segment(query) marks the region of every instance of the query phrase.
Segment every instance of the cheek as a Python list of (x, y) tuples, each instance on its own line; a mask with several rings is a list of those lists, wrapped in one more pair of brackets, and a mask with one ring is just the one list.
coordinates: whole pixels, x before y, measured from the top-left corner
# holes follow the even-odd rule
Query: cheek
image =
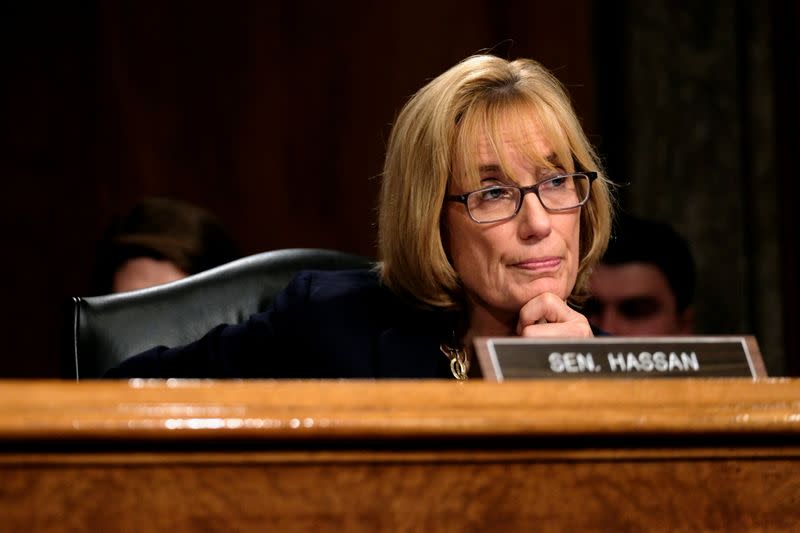
[(491, 260), (495, 252), (492, 245), (493, 240), (491, 235), (493, 228), (485, 228), (462, 216), (452, 213), (446, 216), (445, 241), (446, 251), (455, 269), (463, 279), (471, 277), (485, 269), (485, 265)]
[(576, 276), (580, 257), (580, 219), (579, 214), (574, 215), (559, 221), (559, 232), (564, 240), (566, 249), (569, 251), (569, 257), (570, 269), (575, 271)]
[(571, 250), (573, 250), (576, 256), (579, 254), (580, 248), (580, 215), (578, 214), (573, 218), (571, 226), (571, 231), (569, 235), (568, 246)]
[(472, 257), (475, 251), (475, 238), (463, 218), (457, 215), (452, 215), (447, 217), (446, 224), (446, 251), (456, 271), (460, 272), (464, 269), (465, 265), (469, 265), (472, 261)]

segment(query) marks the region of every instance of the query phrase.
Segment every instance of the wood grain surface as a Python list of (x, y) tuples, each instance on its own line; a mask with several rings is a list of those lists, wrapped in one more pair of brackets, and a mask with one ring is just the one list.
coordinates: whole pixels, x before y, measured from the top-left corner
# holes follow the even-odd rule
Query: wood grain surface
[(794, 436), (800, 435), (800, 381), (789, 379), (679, 379), (671, 380), (599, 380), (529, 381), (506, 383), (427, 381), (252, 381), (228, 382), (173, 380), (132, 380), (125, 382), (0, 381), (0, 436), (4, 439), (84, 439), (97, 437), (126, 439), (253, 439), (382, 438), (526, 436), (597, 434), (601, 435), (658, 434), (773, 434)]
[(0, 517), (3, 531), (771, 531), (794, 531), (800, 521), (800, 382), (785, 380), (687, 380), (481, 383), (427, 382), (81, 382), (0, 382)]

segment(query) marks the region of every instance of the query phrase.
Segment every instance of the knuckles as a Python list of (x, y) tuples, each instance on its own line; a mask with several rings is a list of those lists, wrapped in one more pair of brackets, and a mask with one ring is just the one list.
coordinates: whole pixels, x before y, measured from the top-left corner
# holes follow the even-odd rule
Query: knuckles
[[(517, 334), (523, 337), (572, 337), (579, 338), (594, 337), (587, 319), (583, 315), (572, 309), (560, 298), (555, 293), (543, 293), (530, 301), (522, 308), (518, 319)], [(542, 318), (546, 319), (548, 323), (538, 323)]]
[(551, 337), (555, 338), (560, 337), (566, 338), (570, 337), (577, 338), (584, 338), (593, 337), (593, 333), (587, 323), (581, 323), (576, 321), (574, 322), (539, 324), (531, 324), (522, 328), (520, 332), (520, 337)]

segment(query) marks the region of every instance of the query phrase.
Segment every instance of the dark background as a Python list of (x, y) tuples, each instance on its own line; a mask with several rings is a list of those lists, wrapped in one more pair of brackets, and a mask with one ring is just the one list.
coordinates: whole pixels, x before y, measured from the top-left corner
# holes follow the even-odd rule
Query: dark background
[(381, 2), (286, 0), (273, 2), (151, 2), (11, 3), (2, 8), (3, 51), (1, 201), (3, 255), (2, 272), (4, 342), (0, 377), (57, 377), (64, 305), (69, 296), (87, 294), (96, 243), (111, 220), (148, 194), (178, 197), (210, 209), (224, 221), (246, 254), (284, 247), (326, 247), (375, 256), (375, 205), (385, 143), (393, 117), (408, 97), (426, 82), (468, 55), (487, 50), (508, 58), (533, 57), (555, 72), (569, 90), (584, 127), (604, 157), (610, 177), (620, 184), (620, 204), (632, 212), (672, 222), (690, 241), (698, 262), (698, 333), (756, 333), (771, 374), (799, 374), (797, 257), (798, 247), (795, 156), (798, 146), (798, 7), (796, 2), (564, 0), (560, 1), (468, 0)]

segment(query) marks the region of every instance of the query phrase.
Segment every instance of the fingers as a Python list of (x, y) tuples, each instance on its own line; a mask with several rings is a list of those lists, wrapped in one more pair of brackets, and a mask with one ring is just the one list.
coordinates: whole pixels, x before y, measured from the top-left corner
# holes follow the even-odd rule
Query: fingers
[(593, 333), (586, 318), (581, 314), (571, 308), (554, 293), (543, 293), (526, 303), (520, 311), (517, 327), (518, 336), (535, 337), (592, 337)]

